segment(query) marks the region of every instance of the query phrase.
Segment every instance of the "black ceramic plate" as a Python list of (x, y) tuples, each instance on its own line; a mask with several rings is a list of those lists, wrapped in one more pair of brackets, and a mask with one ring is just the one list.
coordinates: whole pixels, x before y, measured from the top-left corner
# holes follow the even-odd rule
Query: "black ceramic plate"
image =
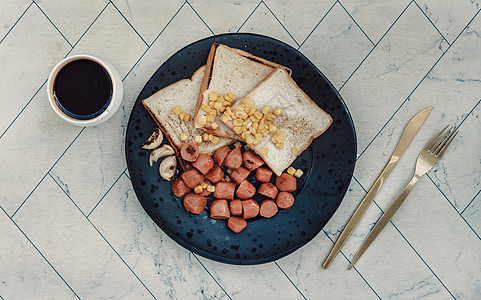
[[(354, 127), (346, 105), (326, 77), (304, 56), (289, 45), (268, 37), (251, 34), (226, 34), (211, 37), (198, 41), (180, 50), (165, 62), (149, 80), (138, 97), (131, 113), (126, 134), (126, 153), (128, 168), (135, 192), (142, 206), (159, 227), (170, 237), (185, 248), (210, 259), (231, 264), (255, 264), (264, 263), (278, 259), (296, 250), (314, 238), (326, 224), (340, 204), (349, 185), (353, 172), (356, 154), (356, 140)], [(302, 89), (307, 94), (323, 109), (332, 116), (333, 122), (328, 130), (312, 142), (309, 148), (301, 154), (293, 164), (294, 168), (301, 168), (305, 173), (298, 181), (298, 188), (295, 194), (295, 205), (289, 210), (281, 211), (271, 219), (260, 218), (249, 221), (247, 227), (241, 233), (236, 234), (229, 230), (225, 220), (216, 220), (209, 218), (207, 208), (199, 215), (190, 214), (183, 209), (182, 199), (172, 195), (170, 182), (162, 180), (158, 173), (158, 162), (154, 167), (150, 167), (148, 161), (149, 152), (141, 149), (141, 144), (154, 130), (156, 124), (142, 105), (141, 101), (164, 87), (181, 79), (191, 77), (194, 71), (204, 64), (211, 46), (215, 42), (245, 50), (254, 55), (279, 63), (292, 69), (292, 77)]]

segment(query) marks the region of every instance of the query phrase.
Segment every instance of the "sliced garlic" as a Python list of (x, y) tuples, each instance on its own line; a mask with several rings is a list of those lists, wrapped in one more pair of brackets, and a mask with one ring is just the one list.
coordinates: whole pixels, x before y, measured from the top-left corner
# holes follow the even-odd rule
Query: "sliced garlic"
[(163, 140), (163, 134), (160, 128), (156, 128), (149, 138), (142, 144), (142, 148), (144, 149), (151, 150), (158, 148), (161, 144)]
[(173, 149), (170, 145), (165, 144), (160, 147), (155, 149), (151, 152), (149, 159), (149, 162), (150, 166), (153, 166), (153, 163), (157, 162), (158, 159), (162, 157), (173, 155), (175, 154), (174, 150)]
[(169, 181), (173, 179), (175, 172), (177, 164), (176, 157), (177, 156), (173, 155), (165, 158), (160, 164), (159, 169), (159, 173), (162, 178)]

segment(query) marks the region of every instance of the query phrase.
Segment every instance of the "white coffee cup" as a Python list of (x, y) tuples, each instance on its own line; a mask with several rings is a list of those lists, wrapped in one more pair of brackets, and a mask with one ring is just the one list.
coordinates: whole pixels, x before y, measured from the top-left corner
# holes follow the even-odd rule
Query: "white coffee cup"
[[(72, 124), (80, 126), (93, 126), (104, 122), (111, 118), (119, 108), (122, 101), (123, 93), (123, 87), (122, 80), (117, 70), (109, 63), (94, 56), (86, 54), (79, 54), (77, 55), (73, 55), (66, 58), (61, 61), (54, 67), (49, 76), (47, 84), (47, 91), (49, 103), (55, 112), (64, 120)], [(60, 70), (67, 64), (77, 60), (90, 60), (99, 64), (107, 73), (109, 75), (112, 86), (112, 92), (110, 102), (105, 110), (99, 115), (90, 119), (77, 119), (65, 113), (58, 105), (54, 97), (54, 88), (55, 80)]]

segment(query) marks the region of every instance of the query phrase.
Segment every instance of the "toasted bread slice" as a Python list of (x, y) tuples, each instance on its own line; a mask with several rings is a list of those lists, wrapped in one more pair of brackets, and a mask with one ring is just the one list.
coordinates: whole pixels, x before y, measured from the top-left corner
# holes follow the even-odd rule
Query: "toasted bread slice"
[[(144, 106), (155, 121), (178, 154), (182, 145), (185, 141), (180, 140), (182, 132), (187, 133), (188, 137), (187, 141), (193, 142), (195, 136), (204, 134), (204, 130), (194, 128), (192, 119), (187, 122), (180, 120), (178, 116), (172, 112), (173, 108), (180, 106), (183, 113), (193, 115), (200, 87), (205, 71), (205, 66), (201, 66), (193, 75), (191, 79), (183, 79), (162, 89), (146, 99), (142, 100)], [(231, 144), (234, 140), (220, 137), (220, 142), (216, 145), (210, 142), (203, 142), (199, 147), (199, 153), (203, 153), (211, 155), (220, 147)], [(181, 163), (180, 155), (177, 155)]]
[(209, 53), (206, 65), (206, 71), (201, 86), (194, 117), (194, 124), (195, 128), (202, 128), (207, 132), (220, 136), (238, 139), (236, 135), (219, 121), (217, 116), (216, 123), (220, 126), (216, 129), (212, 129), (208, 124), (202, 125), (198, 122), (198, 118), (202, 115), (208, 114), (200, 108), (204, 104), (208, 104), (209, 100), (208, 96), (210, 92), (216, 92), (220, 95), (224, 95), (231, 91), (237, 99), (242, 97), (246, 94), (274, 70), (277, 68), (284, 68), (290, 73), (290, 69), (259, 57), (254, 56), (247, 52), (235, 48), (231, 48), (225, 45), (214, 43)]
[[(329, 127), (332, 122), (331, 116), (324, 111), (301, 90), (290, 76), (289, 73), (282, 69), (278, 69), (273, 72), (245, 96), (253, 102), (256, 109), (260, 111), (266, 105), (272, 112), (277, 106), (284, 111), (271, 122), (276, 125), (277, 129), (284, 129), (284, 144), (283, 148), (277, 148), (275, 144), (271, 141), (271, 134), (263, 138), (259, 145), (250, 144), (251, 148), (262, 157), (265, 162), (272, 170), (278, 176), (293, 163), (297, 156), (311, 144), (312, 140), (322, 134)], [(233, 121), (229, 121), (224, 124), (231, 129), (234, 129)], [(242, 101), (237, 100), (232, 107), (233, 112)], [(267, 148), (268, 154), (263, 154), (263, 148)]]

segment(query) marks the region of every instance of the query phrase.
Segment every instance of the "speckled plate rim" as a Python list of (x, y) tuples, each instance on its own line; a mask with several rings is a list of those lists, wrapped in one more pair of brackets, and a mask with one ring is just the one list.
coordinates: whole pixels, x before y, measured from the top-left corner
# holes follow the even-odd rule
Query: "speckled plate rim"
[[(348, 123), (346, 126), (352, 127), (353, 141), (353, 151), (354, 155), (352, 164), (350, 170), (348, 170), (349, 178), (344, 187), (339, 193), (340, 200), (337, 206), (329, 217), (327, 223), (337, 211), (349, 187), (353, 175), (356, 162), (357, 148), (357, 139), (355, 127), (349, 110), (341, 96), (327, 77), (303, 54), (298, 50), (287, 44), (281, 41), (271, 37), (259, 34), (251, 33), (227, 33), (207, 37), (197, 40), (185, 46), (173, 54), (161, 64), (148, 80), (140, 92), (138, 97), (134, 102), (127, 126), (127, 130), (132, 120), (135, 104), (142, 100), (140, 96), (148, 85), (159, 69), (161, 69), (175, 56), (196, 44), (206, 40), (220, 38), (230, 36), (244, 36), (248, 38), (250, 36), (267, 39), (280, 44), (294, 51), (312, 66), (313, 70), (321, 76), (329, 86), (333, 93), (337, 96), (342, 107), (347, 115)], [(282, 258), (291, 254), (311, 241), (320, 233), (324, 227), (319, 228), (319, 231), (310, 239), (300, 243), (276, 255), (249, 260), (235, 259), (219, 256), (191, 244), (176, 236), (176, 234), (158, 222), (151, 211), (145, 207), (138, 194), (138, 192), (133, 184), (134, 191), (139, 202), (149, 216), (159, 228), (178, 244), (187, 250), (191, 251), (204, 257), (218, 262), (235, 265), (256, 265), (268, 263)], [(130, 176), (136, 176), (130, 173), (130, 164), (127, 143), (127, 131), (126, 132), (124, 144), (127, 166)]]

